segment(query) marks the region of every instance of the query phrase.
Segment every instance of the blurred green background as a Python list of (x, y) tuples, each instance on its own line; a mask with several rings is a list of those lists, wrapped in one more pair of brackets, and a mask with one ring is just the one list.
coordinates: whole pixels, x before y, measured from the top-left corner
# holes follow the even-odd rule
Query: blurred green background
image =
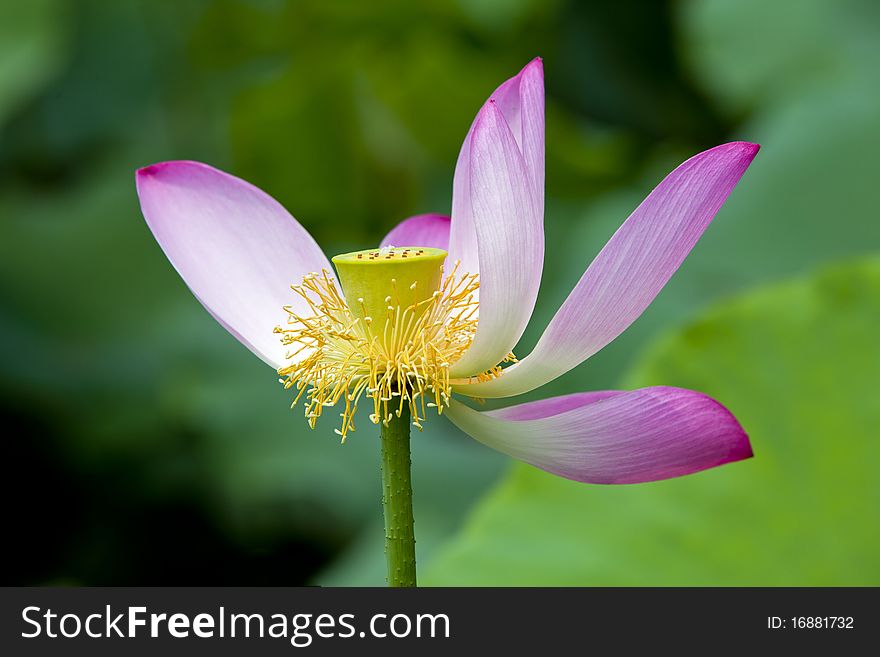
[(330, 253), (372, 246), (401, 218), (423, 211), (448, 212), (455, 158), (470, 121), (491, 90), (536, 55), (544, 57), (547, 99), (547, 263), (535, 318), (517, 351), (524, 355), (605, 239), (670, 168), (697, 151), (734, 138), (763, 143), (757, 160), (679, 274), (634, 327), (588, 363), (526, 398), (597, 388), (659, 384), (688, 386), (712, 394), (736, 412), (751, 435), (757, 458), (678, 480), (628, 487), (580, 486), (513, 463), (436, 420), (414, 438), (416, 530), (423, 582), (433, 584), (880, 584), (880, 165), (880, 4), (869, 0), (725, 0), (601, 3), (554, 0), (367, 1), (33, 1), (0, 4), (0, 413), (4, 429), (5, 584), (382, 584), (384, 577), (377, 439), (368, 422), (341, 447), (329, 421), (310, 432), (269, 370), (205, 314), (166, 261), (140, 216), (132, 177), (137, 166), (168, 159), (201, 159), (253, 182), (280, 200)]

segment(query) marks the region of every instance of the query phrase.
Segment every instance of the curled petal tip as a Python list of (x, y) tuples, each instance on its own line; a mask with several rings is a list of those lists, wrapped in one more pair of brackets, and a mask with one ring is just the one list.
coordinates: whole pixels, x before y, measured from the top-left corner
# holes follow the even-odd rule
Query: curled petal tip
[(708, 149), (697, 154), (688, 160), (700, 160), (723, 154), (732, 154), (743, 155), (750, 161), (757, 153), (761, 148), (760, 144), (746, 141), (733, 141), (724, 143)]
[(728, 151), (733, 151), (742, 153), (749, 162), (753, 159), (761, 148), (760, 144), (744, 141), (736, 141), (732, 142), (726, 143), (704, 152), (704, 154), (719, 149), (719, 150), (724, 149)]
[(743, 142), (735, 142), (738, 144), (749, 154), (753, 157), (757, 154), (761, 147), (760, 144), (751, 142), (741, 141)]
[(497, 130), (499, 125), (506, 122), (503, 115), (494, 98), (490, 98), (480, 110), (475, 119), (472, 134), (471, 148), (475, 142), (485, 141), (487, 132)]
[(731, 462), (753, 458), (754, 454), (748, 435), (743, 432), (743, 439), (740, 445), (740, 450), (735, 453), (731, 460)]
[(714, 407), (721, 419), (718, 423), (728, 426), (730, 436), (729, 443), (730, 448), (727, 457), (723, 459), (719, 465), (725, 463), (730, 463), (754, 457), (754, 455), (749, 437), (739, 421), (729, 409), (721, 403), (708, 395), (701, 395), (709, 405)]
[(172, 175), (183, 172), (187, 170), (200, 169), (211, 172), (212, 171), (217, 172), (214, 168), (201, 162), (190, 160), (174, 160), (160, 162), (145, 166), (136, 170), (136, 177), (138, 180), (157, 177), (161, 175)]
[(543, 98), (544, 71), (543, 66), (543, 61), (540, 57), (536, 57), (523, 67), (521, 70), (511, 81), (516, 81), (519, 86), (519, 94), (521, 98), (524, 93), (529, 93), (525, 90), (529, 88), (535, 89)]
[(728, 459), (726, 462), (734, 462), (748, 459), (754, 457), (754, 452), (752, 448), (750, 440), (746, 432), (741, 429), (740, 435), (736, 441)]
[(147, 177), (157, 175), (163, 167), (165, 163), (157, 163), (142, 167), (136, 170), (136, 174), (137, 178)]

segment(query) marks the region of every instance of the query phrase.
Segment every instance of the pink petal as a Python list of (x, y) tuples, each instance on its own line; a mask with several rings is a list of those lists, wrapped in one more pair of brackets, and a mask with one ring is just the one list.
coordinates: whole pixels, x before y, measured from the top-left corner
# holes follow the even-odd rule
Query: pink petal
[[(499, 86), (490, 97), (496, 104), (509, 126), (529, 172), (529, 177), (534, 187), (538, 212), (543, 216), (544, 194), (544, 155), (545, 149), (543, 65), (540, 58), (535, 58), (516, 75)], [(475, 119), (462, 145), (456, 166), (453, 185), (452, 220), (449, 249), (451, 262), (461, 261), (460, 271), (479, 274), (479, 256), (477, 252), (477, 238), (471, 211), (470, 179), (469, 164), (471, 148), (470, 141), (477, 119)]]
[[(453, 376), (467, 376), (493, 367), (513, 349), (525, 329), (532, 312), (540, 283), (543, 261), (543, 79), (540, 60), (535, 60), (516, 77), (499, 88), (499, 101), (492, 97), (481, 109), (465, 141), (456, 170), (453, 198), (453, 216), (450, 237), (450, 261), (461, 260), (459, 273), (480, 273), (480, 303), (477, 333), (469, 350), (450, 368)], [(516, 132), (511, 129), (505, 109), (509, 114)]]
[(445, 412), (458, 427), (479, 441), (497, 450), (559, 476), (582, 482), (608, 484), (637, 483), (672, 478), (751, 457), (752, 451), (747, 435), (732, 414), (718, 402), (700, 392), (668, 387), (654, 387), (631, 391), (608, 391), (553, 398), (488, 412), (478, 412), (456, 401)]
[(552, 416), (590, 404), (597, 401), (626, 393), (622, 391), (608, 390), (610, 391), (589, 391), (569, 394), (512, 406), (488, 412), (492, 416), (507, 420), (514, 420), (518, 421), (539, 419)]
[(436, 214), (422, 214), (405, 219), (394, 227), (383, 239), (380, 246), (410, 246), (429, 247), (449, 250), (450, 217)]
[(158, 163), (138, 170), (136, 181), (142, 211), (150, 228), (169, 260), (201, 303), (223, 326), (266, 363), (278, 368), (285, 359), (286, 349), (273, 332), (273, 327), (286, 323), (285, 304), (301, 309), (301, 302), (290, 289), (290, 285), (301, 281), (306, 273), (330, 268), (329, 262), (308, 232), (276, 201), (264, 192), (240, 179), (201, 163), (188, 161)]
[(535, 192), (535, 197), (539, 202), (539, 210), (543, 215), (545, 164), (545, 136), (543, 66), (541, 58), (535, 58), (516, 76), (503, 83), (491, 96), (501, 111), (511, 130), (523, 155)]
[(733, 142), (716, 147), (692, 157), (668, 175), (622, 225), (594, 260), (549, 324), (532, 353), (504, 371), (502, 376), (486, 382), (457, 386), (458, 392), (479, 397), (502, 397), (520, 394), (541, 386), (576, 366), (611, 342), (640, 316), (678, 268), (723, 204), (757, 153), (759, 145), (743, 142)]

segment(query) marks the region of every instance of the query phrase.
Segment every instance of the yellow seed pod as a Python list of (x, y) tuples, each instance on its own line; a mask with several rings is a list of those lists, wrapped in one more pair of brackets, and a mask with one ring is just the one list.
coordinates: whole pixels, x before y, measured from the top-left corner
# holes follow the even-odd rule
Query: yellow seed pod
[(368, 317), (373, 325), (381, 330), (386, 320), (409, 309), (415, 320), (420, 314), (419, 310), (440, 287), (442, 268), (447, 252), (441, 249), (425, 247), (386, 247), (378, 249), (361, 251), (338, 255), (332, 258), (348, 305), (354, 315), (363, 321)]

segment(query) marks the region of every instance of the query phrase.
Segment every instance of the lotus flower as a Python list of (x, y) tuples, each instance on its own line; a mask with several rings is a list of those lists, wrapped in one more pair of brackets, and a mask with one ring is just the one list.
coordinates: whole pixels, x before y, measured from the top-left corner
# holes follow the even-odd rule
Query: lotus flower
[(427, 213), (404, 220), (389, 233), (378, 248), (334, 258), (340, 280), (314, 239), (276, 200), (245, 181), (196, 161), (171, 161), (138, 170), (137, 187), (144, 217), (164, 252), (199, 301), (218, 322), (273, 369), (304, 404), (312, 427), (326, 407), (340, 405), (343, 438), (351, 431), (358, 402), (372, 401), (372, 422), (383, 422), (407, 409), (419, 429), (427, 417), (442, 414), (481, 443), (554, 474), (586, 483), (636, 483), (679, 476), (752, 456), (748, 437), (730, 411), (701, 392), (669, 387), (578, 393), (486, 411), (476, 410), (459, 398), (506, 398), (531, 391), (579, 365), (617, 337), (645, 310), (687, 256), (754, 158), (760, 146), (743, 142), (726, 143), (696, 155), (671, 172), (627, 219), (590, 264), (529, 355), (518, 360), (511, 354), (532, 316), (543, 269), (544, 100), (542, 60), (537, 59), (496, 89), (479, 111), (463, 143), (454, 172), (451, 217)]

